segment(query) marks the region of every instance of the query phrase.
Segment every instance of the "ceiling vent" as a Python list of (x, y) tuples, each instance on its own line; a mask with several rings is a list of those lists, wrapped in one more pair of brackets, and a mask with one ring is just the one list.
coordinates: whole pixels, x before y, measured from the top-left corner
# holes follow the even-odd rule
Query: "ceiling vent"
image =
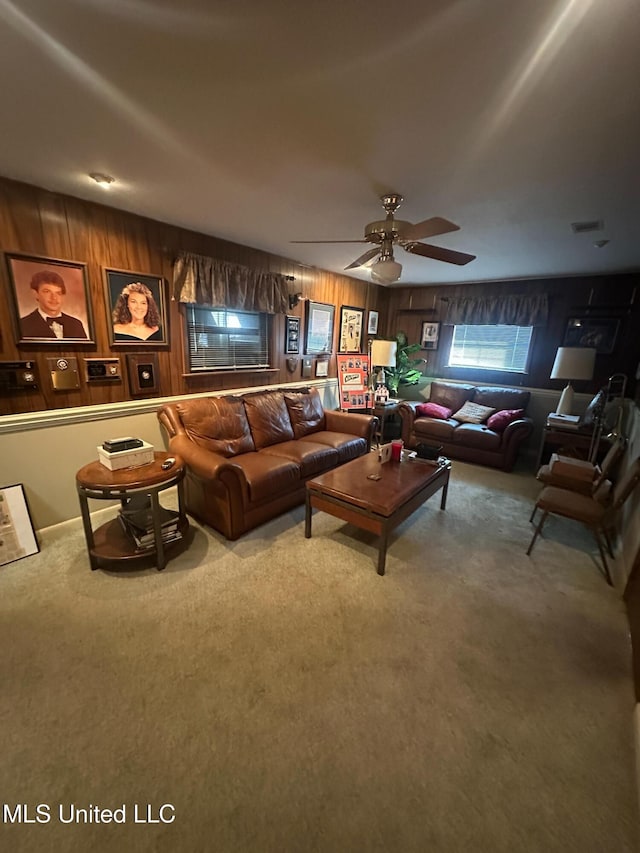
[(571, 223), (571, 227), (574, 233), (585, 233), (604, 230), (604, 222), (601, 220), (593, 220), (591, 221), (584, 221)]

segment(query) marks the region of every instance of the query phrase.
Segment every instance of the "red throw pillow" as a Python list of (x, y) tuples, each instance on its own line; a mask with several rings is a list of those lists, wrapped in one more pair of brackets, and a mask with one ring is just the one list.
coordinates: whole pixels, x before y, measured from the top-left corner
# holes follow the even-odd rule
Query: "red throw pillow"
[(502, 410), (497, 412), (490, 416), (486, 424), (488, 428), (500, 433), (504, 431), (511, 422), (524, 416), (524, 409), (516, 409), (514, 410)]
[(416, 406), (416, 414), (419, 416), (425, 416), (437, 419), (447, 419), (452, 415), (452, 410), (439, 404), (432, 402), (427, 402)]

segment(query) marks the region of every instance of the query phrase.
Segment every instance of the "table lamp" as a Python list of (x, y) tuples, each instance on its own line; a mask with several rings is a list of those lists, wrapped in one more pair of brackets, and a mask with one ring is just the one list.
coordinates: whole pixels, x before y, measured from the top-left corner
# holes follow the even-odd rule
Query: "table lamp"
[(574, 393), (571, 384), (571, 380), (590, 380), (593, 376), (596, 352), (596, 348), (578, 347), (559, 347), (556, 354), (550, 377), (552, 379), (568, 379), (567, 385), (562, 392), (556, 413), (563, 415), (571, 415)]
[(371, 344), (371, 370), (372, 376), (375, 369), (380, 368), (376, 376), (376, 383), (384, 385), (386, 381), (384, 367), (396, 367), (397, 341), (374, 339)]

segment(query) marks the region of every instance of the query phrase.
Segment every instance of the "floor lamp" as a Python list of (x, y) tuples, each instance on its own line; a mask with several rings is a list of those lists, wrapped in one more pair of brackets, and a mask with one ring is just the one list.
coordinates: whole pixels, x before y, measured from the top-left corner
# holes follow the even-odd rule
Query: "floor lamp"
[(596, 352), (596, 348), (578, 347), (559, 347), (556, 354), (550, 377), (552, 379), (568, 379), (567, 385), (562, 392), (555, 414), (564, 415), (570, 415), (572, 410), (574, 393), (571, 384), (571, 380), (590, 380), (593, 376)]

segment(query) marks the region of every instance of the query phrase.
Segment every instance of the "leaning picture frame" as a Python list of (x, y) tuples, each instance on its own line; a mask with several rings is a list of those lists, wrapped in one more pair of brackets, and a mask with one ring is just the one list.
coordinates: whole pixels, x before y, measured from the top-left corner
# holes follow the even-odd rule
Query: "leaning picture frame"
[(23, 484), (16, 484), (0, 488), (0, 566), (10, 563), (39, 552), (40, 548), (37, 540), (27, 504)]
[(159, 276), (123, 270), (105, 268), (104, 273), (110, 342), (111, 346), (128, 346), (133, 345), (160, 346), (168, 344), (168, 319), (165, 307), (165, 279)]
[(360, 353), (361, 351), (363, 332), (364, 310), (359, 308), (342, 305), (340, 313), (339, 353)]
[(8, 268), (13, 309), (13, 320), (17, 344), (82, 344), (95, 343), (91, 307), (89, 299), (86, 269), (86, 263), (19, 253), (4, 253)]
[(568, 318), (563, 345), (570, 347), (590, 347), (596, 349), (597, 354), (609, 354), (613, 353), (620, 325), (620, 318), (570, 317)]
[(305, 347), (305, 351), (308, 355), (332, 352), (335, 306), (318, 302), (308, 301)]
[(429, 350), (437, 350), (438, 346), (440, 322), (423, 321), (421, 327), (420, 345), (422, 349)]

